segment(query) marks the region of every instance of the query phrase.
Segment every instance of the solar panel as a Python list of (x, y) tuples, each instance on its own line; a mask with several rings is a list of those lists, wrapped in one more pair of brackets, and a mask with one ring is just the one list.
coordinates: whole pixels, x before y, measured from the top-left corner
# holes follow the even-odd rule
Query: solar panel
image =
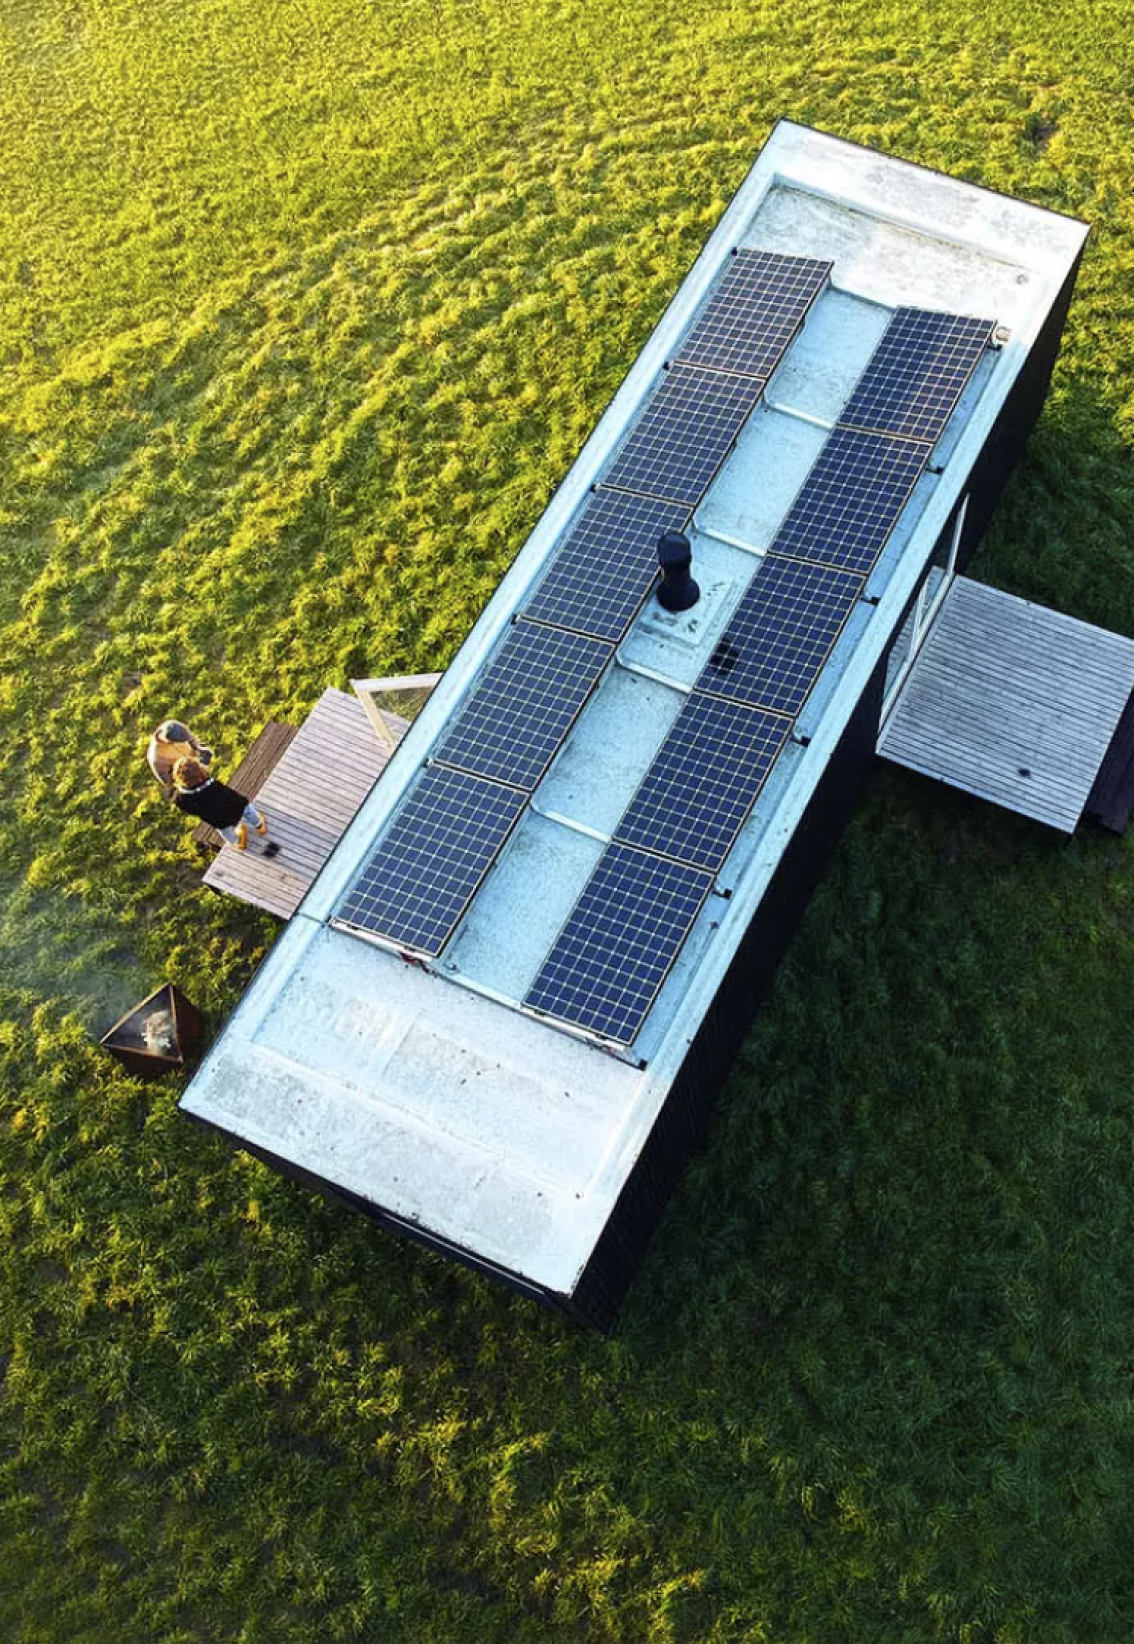
[(608, 487), (683, 503), (690, 511), (698, 502), (729, 451), (760, 393), (760, 382), (674, 364), (666, 374), (657, 392), (646, 406), (602, 483)]
[(767, 380), (803, 322), (807, 312), (828, 277), (832, 264), (808, 258), (782, 255), (764, 251), (739, 250), (729, 262), (725, 276), (682, 344), (678, 358), (684, 363)]
[(910, 308), (897, 310), (840, 419), (841, 425), (933, 442), (939, 436), (992, 336), (992, 321)]
[(525, 797), (511, 789), (462, 772), (431, 766), (423, 770), (395, 813), (393, 822), (348, 892), (334, 917), (346, 924), (429, 955), (439, 954), (525, 807)]
[(838, 428), (829, 436), (771, 546), (774, 551), (867, 574), (876, 561), (926, 465), (930, 448), (910, 441)]
[(562, 1021), (580, 1026), (621, 1044), (631, 1044), (671, 968), (712, 885), (712, 875), (616, 843), (608, 846), (524, 1000), (529, 1007)]
[(687, 506), (602, 489), (590, 496), (575, 526), (559, 548), (524, 611), (525, 617), (614, 642), (621, 640), (657, 575), (657, 540), (664, 531), (682, 528), (688, 517)]
[(592, 638), (519, 620), (511, 627), (506, 639), (477, 681), (434, 751), (437, 761), (528, 790), (535, 787), (593, 688), (612, 651), (612, 646)]
[(806, 564), (769, 555), (741, 600), (695, 689), (795, 717), (801, 708), (864, 586), (863, 578), (820, 565)]
[(615, 832), (617, 839), (704, 868), (718, 871), (746, 819), (767, 776), (791, 734), (791, 720), (742, 705), (695, 693), (687, 702)]

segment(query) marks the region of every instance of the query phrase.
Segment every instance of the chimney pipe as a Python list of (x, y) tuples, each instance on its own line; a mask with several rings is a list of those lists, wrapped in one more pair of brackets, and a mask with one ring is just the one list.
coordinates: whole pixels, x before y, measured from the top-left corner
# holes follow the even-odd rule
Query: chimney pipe
[(692, 551), (689, 539), (682, 531), (670, 530), (662, 534), (657, 543), (657, 555), (662, 579), (657, 590), (657, 597), (663, 608), (673, 613), (684, 612), (697, 603), (700, 597), (700, 588), (691, 576)]

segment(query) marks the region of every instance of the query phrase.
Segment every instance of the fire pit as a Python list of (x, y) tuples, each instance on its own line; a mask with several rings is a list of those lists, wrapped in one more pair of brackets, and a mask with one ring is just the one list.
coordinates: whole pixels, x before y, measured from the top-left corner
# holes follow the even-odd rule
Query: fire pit
[(200, 1014), (184, 994), (172, 984), (165, 984), (128, 1012), (101, 1038), (100, 1043), (130, 1071), (142, 1077), (153, 1077), (186, 1067), (201, 1034), (202, 1024)]

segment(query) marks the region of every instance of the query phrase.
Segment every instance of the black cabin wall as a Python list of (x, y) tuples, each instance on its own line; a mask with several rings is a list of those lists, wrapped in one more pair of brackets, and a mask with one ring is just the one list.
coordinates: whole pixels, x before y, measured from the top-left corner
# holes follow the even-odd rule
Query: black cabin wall
[(966, 488), (970, 499), (958, 551), (957, 570), (963, 572), (984, 535), (990, 517), (1042, 411), (1059, 348), (1081, 258), (1080, 254), (1058, 295), (974, 465)]

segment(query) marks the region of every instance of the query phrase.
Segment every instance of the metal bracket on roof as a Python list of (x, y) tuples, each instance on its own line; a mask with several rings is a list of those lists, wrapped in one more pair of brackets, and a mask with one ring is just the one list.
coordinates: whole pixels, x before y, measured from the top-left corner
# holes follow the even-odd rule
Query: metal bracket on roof
[(769, 550), (761, 548), (714, 528), (708, 527), (701, 524), (694, 513), (692, 520), (693, 527), (700, 534), (762, 559)]
[(528, 803), (531, 810), (543, 818), (606, 845), (612, 842), (613, 836), (603, 832), (562, 813), (547, 809), (538, 804), (534, 797), (529, 797)]
[(826, 432), (832, 432), (837, 426), (836, 422), (798, 409), (773, 398), (765, 391), (762, 402), (766, 408), (818, 428)]
[(624, 657), (619, 646), (614, 651), (614, 661), (625, 670), (677, 691), (684, 695), (692, 695), (693, 686), (640, 663), (635, 662)]

